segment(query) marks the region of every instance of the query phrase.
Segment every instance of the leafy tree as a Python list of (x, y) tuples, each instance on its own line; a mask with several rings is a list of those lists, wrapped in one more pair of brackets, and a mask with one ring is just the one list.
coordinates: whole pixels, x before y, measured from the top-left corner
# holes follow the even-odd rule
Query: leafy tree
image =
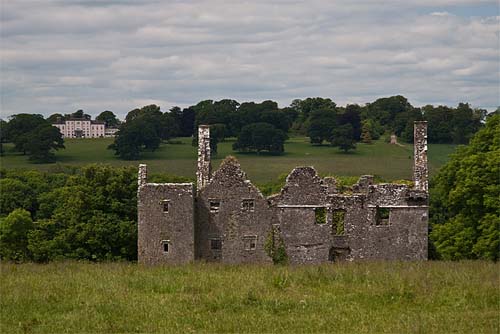
[(144, 149), (153, 151), (159, 147), (161, 140), (157, 133), (154, 125), (149, 122), (142, 119), (134, 119), (122, 125), (116, 134), (114, 142), (108, 148), (115, 150), (115, 155), (118, 155), (121, 159), (130, 160), (137, 160), (140, 156), (141, 151), (146, 150)]
[(304, 119), (308, 118), (311, 113), (315, 111), (322, 110), (335, 111), (336, 105), (331, 99), (327, 98), (316, 97), (314, 98), (307, 98), (304, 100), (297, 99), (292, 101), (290, 107), (300, 114), (304, 115)]
[(367, 144), (371, 144), (372, 143), (371, 130), (370, 123), (368, 122), (363, 122), (362, 128), (361, 139), (362, 142)]
[(29, 135), (32, 131), (38, 127), (43, 124), (47, 124), (42, 115), (36, 114), (18, 114), (12, 116), (6, 127), (5, 132), (6, 140), (14, 144), (14, 149), (19, 152), (27, 153), (27, 143), (29, 139)]
[(7, 217), (0, 220), (0, 257), (4, 260), (24, 261), (29, 259), (28, 244), (28, 232), (33, 229), (33, 223), (29, 212), (21, 208), (19, 208), (11, 212)]
[(19, 114), (11, 117), (10, 121), (7, 123), (5, 131), (5, 140), (14, 143), (14, 150), (30, 155), (30, 160), (37, 162), (51, 162), (55, 160), (55, 155), (50, 151), (64, 148), (63, 139), (61, 134), (58, 129), (54, 127), (40, 115), (30, 114)]
[(499, 181), (500, 169), (500, 115), (496, 115), (487, 118), (486, 126), (477, 132), (468, 145), (459, 147), (448, 162), (431, 182), (430, 205), (430, 222), (432, 230), (429, 236), (437, 251), (437, 257), (448, 260), (471, 259), (479, 258), (484, 259), (499, 260), (500, 250), (500, 205), (498, 200), (500, 196), (500, 185)]
[(336, 124), (336, 113), (334, 110), (326, 109), (311, 111), (307, 133), (309, 137), (312, 144), (319, 144), (321, 145), (324, 141), (329, 139), (332, 131)]
[(106, 127), (116, 127), (119, 125), (119, 121), (114, 113), (111, 111), (106, 110), (106, 111), (101, 112), (96, 118), (97, 121), (105, 122)]
[(272, 124), (266, 123), (254, 123), (244, 126), (241, 130), (238, 140), (233, 144), (233, 149), (245, 152), (252, 151), (260, 152), (263, 151), (268, 151), (277, 154), (284, 152), (284, 142), (287, 138), (287, 135), (281, 130), (275, 128)]
[(340, 125), (350, 124), (352, 128), (354, 140), (359, 141), (361, 138), (361, 108), (359, 105), (356, 104), (346, 105), (345, 111), (337, 116), (337, 124)]
[(55, 113), (51, 115), (47, 118), (47, 121), (52, 124), (64, 121), (65, 120), (65, 116), (59, 113)]
[(3, 144), (6, 142), (7, 142), (7, 138), (6, 131), (8, 123), (1, 119), (0, 120), (0, 156), (4, 154)]
[(353, 131), (351, 124), (346, 124), (337, 126), (332, 130), (331, 134), (330, 141), (332, 145), (338, 147), (346, 153), (350, 150), (355, 149), (356, 147)]
[(16, 179), (8, 178), (2, 178), (0, 181), (0, 215), (6, 215), (18, 208), (20, 208), (34, 212), (35, 208), (35, 196), (31, 187), (26, 183)]
[(80, 109), (75, 112), (71, 114), (71, 118), (82, 119), (86, 119), (90, 120), (91, 119), (91, 115), (84, 113), (83, 110)]
[(29, 154), (29, 159), (34, 162), (55, 162), (55, 156), (52, 150), (57, 150), (61, 148), (65, 148), (63, 139), (59, 129), (48, 124), (44, 124), (33, 130), (27, 137), (27, 142), (25, 148)]

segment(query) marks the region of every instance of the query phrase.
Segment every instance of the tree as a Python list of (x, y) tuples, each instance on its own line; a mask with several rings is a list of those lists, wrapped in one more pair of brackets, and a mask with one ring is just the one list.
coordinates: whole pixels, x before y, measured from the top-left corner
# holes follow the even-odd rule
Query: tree
[(71, 118), (83, 119), (87, 119), (89, 120), (91, 119), (91, 115), (84, 113), (83, 110), (80, 109), (75, 112), (71, 114)]
[(337, 116), (337, 124), (340, 125), (350, 124), (352, 128), (354, 140), (359, 141), (361, 137), (361, 116), (360, 118), (361, 111), (361, 107), (356, 104), (346, 105), (345, 111)]
[(115, 137), (114, 143), (107, 148), (115, 150), (115, 155), (118, 155), (121, 159), (130, 160), (137, 160), (140, 156), (141, 151), (145, 149), (153, 151), (159, 147), (161, 140), (157, 133), (154, 125), (143, 119), (134, 119), (123, 124), (120, 128)]
[(63, 122), (65, 120), (65, 116), (59, 113), (55, 113), (51, 115), (47, 118), (47, 121), (52, 124), (58, 123), (59, 122)]
[(253, 151), (259, 152), (266, 151), (277, 154), (284, 152), (284, 142), (287, 138), (286, 134), (281, 130), (275, 128), (272, 124), (264, 123), (255, 123), (244, 126), (241, 130), (238, 140), (233, 144), (233, 149), (244, 152)]
[(19, 208), (11, 212), (7, 217), (0, 220), (0, 258), (6, 260), (23, 261), (29, 259), (28, 244), (28, 232), (33, 229), (33, 223), (29, 212), (21, 208)]
[(371, 130), (370, 123), (368, 122), (363, 122), (362, 128), (361, 139), (362, 142), (367, 144), (371, 144), (372, 143)]
[(19, 152), (27, 153), (27, 149), (26, 145), (29, 139), (29, 133), (43, 124), (47, 124), (42, 115), (36, 114), (18, 114), (12, 116), (7, 124), (5, 134), (7, 142), (12, 142), (14, 145), (14, 149)]
[(106, 110), (99, 114), (96, 118), (97, 121), (105, 122), (106, 127), (115, 127), (119, 125), (119, 121), (114, 113), (111, 111)]
[(30, 160), (37, 162), (53, 162), (55, 157), (51, 150), (57, 150), (64, 147), (62, 135), (57, 128), (52, 126), (47, 120), (43, 119), (43, 115), (25, 114), (19, 114), (11, 117), (10, 121), (7, 123), (5, 131), (5, 140), (14, 143), (14, 150), (30, 155)]
[(430, 222), (431, 228), (430, 239), (433, 243), (437, 252), (437, 257), (447, 260), (474, 259), (484, 259), (499, 260), (500, 250), (500, 205), (498, 199), (500, 195), (500, 185), (499, 181), (500, 169), (500, 115), (495, 115), (487, 118), (486, 126), (477, 132), (468, 146), (459, 146), (446, 165), (440, 169), (439, 174), (431, 181), (430, 198)]
[(44, 124), (31, 131), (27, 137), (28, 141), (25, 148), (29, 153), (29, 160), (39, 163), (55, 162), (55, 156), (52, 150), (57, 150), (61, 148), (65, 148), (63, 139), (59, 129), (48, 124)]
[(311, 144), (317, 144), (321, 145), (324, 141), (329, 139), (332, 131), (335, 126), (337, 116), (335, 110), (325, 109), (312, 111), (309, 120), (309, 124), (307, 134), (309, 136)]
[(346, 124), (337, 126), (332, 130), (330, 140), (332, 146), (338, 147), (346, 153), (350, 150), (356, 148), (355, 140), (353, 136), (353, 129), (351, 124)]
[(0, 120), (0, 156), (4, 154), (3, 144), (6, 142), (7, 142), (7, 138), (6, 131), (8, 123), (1, 119)]
[(3, 216), (8, 214), (14, 210), (20, 208), (34, 212), (35, 208), (35, 196), (31, 187), (23, 181), (7, 177), (0, 179), (0, 215)]

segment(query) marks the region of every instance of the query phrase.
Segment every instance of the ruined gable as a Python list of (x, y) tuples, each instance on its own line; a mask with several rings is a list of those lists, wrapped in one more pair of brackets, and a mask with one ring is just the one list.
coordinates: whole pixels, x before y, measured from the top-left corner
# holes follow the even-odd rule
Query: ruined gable
[(326, 198), (328, 194), (328, 186), (323, 179), (319, 177), (314, 167), (297, 167), (287, 176), (285, 185), (282, 189), (279, 196), (272, 201), (276, 201), (279, 205), (315, 205), (326, 202)]
[(221, 261), (231, 263), (242, 263), (270, 262), (270, 258), (265, 254), (264, 246), (271, 229), (272, 217), (272, 212), (269, 207), (267, 201), (256, 187), (248, 180), (239, 163), (234, 157), (227, 157), (213, 176), (210, 182), (200, 191), (197, 202), (197, 244), (201, 258), (211, 261)]

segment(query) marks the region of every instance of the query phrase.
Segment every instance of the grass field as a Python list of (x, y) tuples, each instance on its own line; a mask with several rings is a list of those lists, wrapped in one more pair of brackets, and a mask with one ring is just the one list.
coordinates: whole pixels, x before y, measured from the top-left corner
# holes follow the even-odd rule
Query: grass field
[(499, 284), (500, 263), (476, 262), (367, 262), (295, 267), (259, 266), (227, 266), (198, 263), (184, 266), (160, 267), (144, 267), (130, 263), (93, 264), (73, 262), (53, 263), (45, 265), (1, 263), (1, 294), (0, 305), (2, 333), (48, 333), (203, 332), (300, 333), (308, 332), (339, 333), (498, 333), (500, 329), (499, 309), (500, 305)]
[[(325, 175), (359, 176), (365, 174), (376, 175), (387, 181), (401, 179), (411, 179), (412, 173), (412, 159), (413, 149), (412, 145), (400, 146), (392, 145), (379, 141), (371, 145), (363, 144), (358, 144), (356, 151), (348, 154), (341, 153), (338, 149), (327, 146), (311, 146), (306, 137), (295, 137), (288, 140), (285, 147), (286, 153), (281, 156), (274, 156), (263, 154), (240, 154), (233, 152), (231, 148), (233, 141), (229, 140), (219, 144), (219, 151), (213, 162), (214, 167), (218, 166), (221, 160), (228, 155), (235, 155), (251, 180), (257, 183), (263, 183), (274, 181), (282, 174), (288, 174), (295, 166), (315, 166), (320, 174)], [(82, 140), (70, 139), (65, 140), (66, 149), (57, 151), (57, 164), (33, 164), (28, 162), (27, 157), (9, 151), (10, 146), (6, 145), (6, 155), (1, 160), (3, 168), (15, 168), (36, 169), (48, 171), (58, 170), (63, 165), (83, 165), (91, 163), (104, 163), (118, 166), (131, 165), (136, 166), (140, 163), (147, 163), (151, 173), (165, 173), (194, 178), (197, 158), (196, 148), (192, 146), (190, 138), (180, 138), (182, 144), (163, 144), (157, 151), (144, 153), (143, 158), (138, 161), (125, 161), (117, 159), (111, 150), (105, 149), (113, 141), (112, 137), (102, 139), (86, 139)], [(454, 145), (435, 144), (429, 146), (429, 162), (431, 175), (447, 160), (448, 154), (454, 150)]]

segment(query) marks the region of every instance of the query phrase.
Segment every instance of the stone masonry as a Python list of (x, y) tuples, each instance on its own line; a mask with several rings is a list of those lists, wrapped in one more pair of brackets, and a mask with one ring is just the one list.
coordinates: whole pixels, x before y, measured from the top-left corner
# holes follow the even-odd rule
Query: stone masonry
[(371, 175), (361, 176), (358, 182), (347, 191), (339, 192), (334, 177), (321, 178), (313, 167), (297, 167), (288, 176), (280, 193), (265, 198), (257, 188), (248, 180), (235, 157), (227, 157), (212, 176), (210, 162), (210, 134), (208, 126), (200, 126), (197, 180), (198, 187), (191, 183), (171, 184), (161, 184), (147, 183), (147, 168), (140, 164), (138, 182), (138, 259), (140, 263), (151, 264), (185, 263), (196, 260), (229, 263), (272, 263), (266, 248), (270, 241), (281, 240), (290, 264), (319, 263), (368, 259), (401, 260), (427, 260), (428, 209), (427, 122), (415, 122), (414, 188), (403, 184), (374, 184)]

